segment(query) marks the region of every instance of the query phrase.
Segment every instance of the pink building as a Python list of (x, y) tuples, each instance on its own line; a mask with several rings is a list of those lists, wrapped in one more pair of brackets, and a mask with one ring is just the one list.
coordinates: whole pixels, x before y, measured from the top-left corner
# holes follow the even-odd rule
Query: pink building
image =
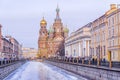
[(8, 59), (11, 58), (12, 58), (13, 50), (13, 45), (8, 39), (4, 38), (2, 38), (2, 55), (3, 57)]
[(17, 59), (19, 54), (19, 50), (20, 52), (19, 48), (20, 49), (19, 47), (20, 45), (18, 41), (14, 38), (10, 36), (3, 37), (2, 35), (2, 31), (1, 30), (2, 26), (0, 23), (0, 59), (6, 59), (4, 58), (8, 59), (12, 59), (11, 58)]

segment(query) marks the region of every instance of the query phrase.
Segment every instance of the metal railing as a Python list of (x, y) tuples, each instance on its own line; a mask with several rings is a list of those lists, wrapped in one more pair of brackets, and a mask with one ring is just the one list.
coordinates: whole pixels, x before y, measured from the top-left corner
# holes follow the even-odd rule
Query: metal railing
[(23, 62), (27, 60), (2, 60), (4, 61), (0, 61), (0, 68), (14, 64), (21, 61)]
[[(55, 61), (67, 63), (71, 63), (80, 64), (87, 65), (91, 65), (99, 67), (100, 66), (104, 67), (108, 67), (109, 69), (109, 65), (110, 65), (108, 61), (103, 60), (99, 60), (99, 66), (98, 64), (98, 60), (96, 59), (86, 60), (83, 58), (69, 58), (65, 57), (63, 58), (54, 57), (46, 59), (48, 60)], [(112, 67), (115, 68), (120, 68), (120, 62), (112, 62)]]

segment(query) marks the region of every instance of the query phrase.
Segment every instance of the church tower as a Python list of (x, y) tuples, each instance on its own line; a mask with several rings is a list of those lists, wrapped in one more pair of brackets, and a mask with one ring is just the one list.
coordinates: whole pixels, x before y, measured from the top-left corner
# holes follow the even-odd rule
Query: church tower
[(56, 11), (56, 15), (55, 22), (53, 24), (55, 35), (55, 37), (60, 36), (62, 37), (63, 35), (63, 23), (61, 21), (61, 17), (60, 19), (59, 12), (60, 10), (58, 6), (57, 5)]
[(65, 39), (68, 35), (69, 30), (68, 29), (67, 27), (64, 27), (59, 14), (60, 10), (58, 6), (57, 5), (56, 12), (56, 17), (53, 24), (52, 25), (48, 30), (46, 29), (47, 23), (44, 18), (41, 20), (40, 25), (41, 27), (39, 32), (38, 47), (39, 51), (38, 51), (42, 59), (44, 56), (45, 58), (59, 56), (64, 56), (65, 52), (64, 53), (65, 49), (64, 51), (64, 45)]
[(56, 12), (56, 16), (55, 20), (53, 24), (54, 32), (54, 40), (53, 38), (54, 44), (54, 51), (55, 55), (59, 55), (60, 53), (60, 47), (61, 49), (64, 44), (64, 37), (63, 24), (61, 21), (61, 19), (59, 15), (59, 11), (60, 11), (59, 7), (57, 5)]
[(47, 24), (47, 23), (44, 18), (44, 16), (40, 23), (41, 29), (40, 27), (39, 36), (38, 43), (39, 53), (41, 57), (45, 57), (46, 59), (47, 55), (47, 41), (48, 33), (46, 28)]

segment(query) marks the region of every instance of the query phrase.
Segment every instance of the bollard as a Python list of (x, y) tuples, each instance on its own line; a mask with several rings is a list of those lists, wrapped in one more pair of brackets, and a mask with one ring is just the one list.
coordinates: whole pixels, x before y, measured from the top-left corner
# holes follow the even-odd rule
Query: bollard
[(72, 60), (72, 63), (74, 63), (74, 57)]
[(2, 61), (0, 61), (0, 65), (2, 65)]
[(82, 64), (84, 64), (84, 59), (82, 59)]
[(97, 61), (97, 66), (101, 65), (100, 64), (99, 58)]
[(67, 63), (67, 59), (66, 57), (66, 61)]
[(89, 59), (89, 66), (91, 64)]
[(69, 57), (69, 61), (70, 63), (70, 59)]
[(79, 58), (77, 58), (77, 63), (79, 63)]
[(110, 60), (109, 64), (109, 68), (112, 68), (112, 61)]

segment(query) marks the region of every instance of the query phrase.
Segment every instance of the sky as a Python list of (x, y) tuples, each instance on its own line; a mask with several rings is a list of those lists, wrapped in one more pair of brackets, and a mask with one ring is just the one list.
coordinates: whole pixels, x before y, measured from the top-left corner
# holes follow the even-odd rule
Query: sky
[(38, 44), (38, 39), (40, 26), (40, 22), (43, 16), (47, 22), (47, 26), (48, 30), (49, 28), (53, 23), (56, 16), (56, 11), (57, 5), (59, 6), (60, 10), (60, 16), (65, 27), (66, 26), (66, 24), (69, 29), (69, 34), (74, 31), (87, 24), (90, 22), (91, 22), (103, 15), (104, 13), (110, 9), (110, 4), (120, 4), (120, 1), (118, 0), (0, 0), (0, 23), (2, 26), (2, 32), (3, 36), (10, 35), (16, 39), (19, 43), (23, 45), (23, 47), (27, 47), (36, 48), (37, 50)]

